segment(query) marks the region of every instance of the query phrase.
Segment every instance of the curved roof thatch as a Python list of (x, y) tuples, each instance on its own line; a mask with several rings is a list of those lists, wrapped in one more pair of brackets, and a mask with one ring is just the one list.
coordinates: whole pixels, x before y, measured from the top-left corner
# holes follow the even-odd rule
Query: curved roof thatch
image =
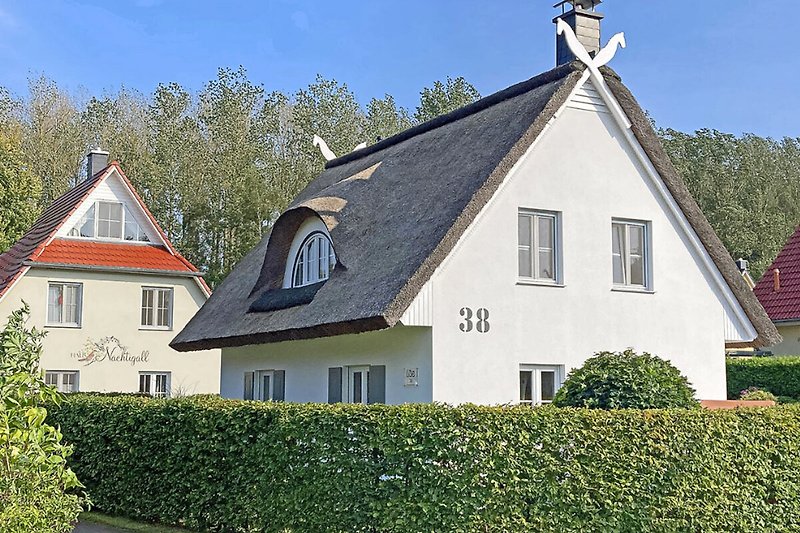
[[(264, 263), (269, 234), (236, 267), (171, 345), (181, 351), (254, 344), (364, 332), (393, 326), (484, 205), (488, 202), (516, 161), (524, 154), (575, 88), (586, 67), (577, 62), (557, 68), (392, 137), (329, 162), (324, 172), (306, 187), (287, 210), (287, 217), (302, 207), (314, 209), (327, 224), (339, 261), (329, 280), (319, 288), (310, 303), (287, 307), (263, 301), (264, 292), (276, 289), (274, 277), (284, 270)], [(613, 72), (606, 70), (605, 77), (633, 123), (635, 133), (757, 329), (760, 344), (773, 342), (777, 333), (749, 289), (742, 289), (737, 269), (673, 168), (643, 112)], [(255, 301), (269, 312), (249, 312)]]

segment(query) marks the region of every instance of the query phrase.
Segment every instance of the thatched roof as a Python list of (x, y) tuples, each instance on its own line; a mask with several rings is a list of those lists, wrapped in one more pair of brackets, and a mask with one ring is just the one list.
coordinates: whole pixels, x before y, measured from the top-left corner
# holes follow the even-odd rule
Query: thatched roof
[[(264, 239), (237, 266), (173, 342), (172, 347), (184, 351), (320, 337), (382, 329), (393, 326), (484, 205), (488, 202), (516, 161), (525, 153), (573, 90), (586, 67), (576, 62), (550, 71), (407, 131), (329, 162), (324, 172), (304, 189)], [(761, 343), (773, 342), (777, 333), (749, 289), (744, 288), (735, 266), (676, 173), (640, 107), (609, 69), (604, 74), (634, 125), (633, 129), (758, 330)], [(336, 251), (337, 265), (329, 280), (316, 289), (309, 303), (306, 293), (282, 297), (280, 291), (288, 247), (296, 229), (308, 216), (318, 216), (326, 223)]]

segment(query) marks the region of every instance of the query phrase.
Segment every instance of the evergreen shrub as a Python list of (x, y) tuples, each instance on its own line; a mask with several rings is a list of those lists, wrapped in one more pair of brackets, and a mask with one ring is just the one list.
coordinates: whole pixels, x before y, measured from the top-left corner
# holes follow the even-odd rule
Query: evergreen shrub
[(606, 409), (619, 409), (686, 408), (695, 407), (699, 404), (694, 398), (694, 391), (679, 370), (669, 362), (647, 353), (638, 354), (629, 349), (623, 352), (600, 352), (585, 361), (583, 366), (571, 372), (555, 396), (554, 404), (560, 407), (580, 407)]

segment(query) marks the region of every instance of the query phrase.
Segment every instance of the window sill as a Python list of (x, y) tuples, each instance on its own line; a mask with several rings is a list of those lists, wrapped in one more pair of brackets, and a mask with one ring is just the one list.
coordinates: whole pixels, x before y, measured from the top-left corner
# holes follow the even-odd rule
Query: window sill
[(173, 327), (164, 327), (144, 326), (140, 326), (139, 329), (141, 331), (172, 331)]
[(641, 294), (655, 294), (656, 291), (652, 289), (639, 287), (617, 286), (613, 286), (611, 289), (612, 292), (638, 293)]
[(533, 286), (540, 286), (549, 287), (564, 288), (566, 285), (562, 283), (555, 282), (542, 280), (520, 278), (517, 280), (516, 285)]
[(45, 324), (44, 328), (54, 328), (75, 329), (81, 329), (81, 325), (79, 324)]

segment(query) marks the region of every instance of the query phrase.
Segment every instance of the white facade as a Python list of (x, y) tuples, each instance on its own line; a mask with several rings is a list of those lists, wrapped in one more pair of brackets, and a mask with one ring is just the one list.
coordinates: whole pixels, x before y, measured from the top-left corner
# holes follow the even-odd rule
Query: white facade
[[(521, 402), (521, 370), (560, 385), (567, 373), (598, 351), (636, 349), (668, 359), (686, 375), (701, 399), (726, 399), (724, 342), (754, 340), (756, 331), (624, 121), (609, 109), (610, 92), (598, 90), (588, 81), (578, 89), (516, 165), (403, 315), (401, 326), (374, 333), (223, 349), (222, 396), (242, 398), (243, 372), (274, 368), (285, 371), (287, 401), (326, 401), (328, 368), (352, 365), (386, 365), (386, 403), (428, 402), (506, 404)], [(556, 219), (556, 279), (547, 283), (520, 278), (518, 263), (518, 213), (548, 213)], [(646, 230), (644, 287), (615, 286), (612, 268), (612, 224), (614, 220), (639, 224)], [(536, 383), (533, 388), (534, 402), (549, 397), (548, 384)], [(418, 386), (404, 386), (407, 369), (417, 369)]]

